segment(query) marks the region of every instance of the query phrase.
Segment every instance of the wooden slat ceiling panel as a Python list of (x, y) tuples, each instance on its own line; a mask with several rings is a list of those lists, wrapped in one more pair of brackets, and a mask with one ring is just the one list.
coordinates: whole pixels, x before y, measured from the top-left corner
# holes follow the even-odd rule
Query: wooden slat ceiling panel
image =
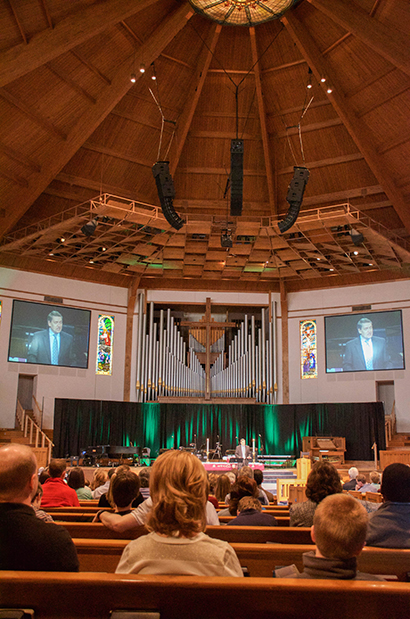
[[(18, 189), (32, 192), (31, 204), (14, 228), (20, 235), (8, 248), (18, 253), (13, 264), (27, 256), (37, 265), (44, 263), (67, 274), (68, 263), (83, 273), (98, 271), (123, 283), (140, 273), (150, 281), (199, 279), (221, 286), (276, 286), (280, 277), (299, 282), (361, 272), (378, 274), (381, 269), (397, 273), (410, 259), (407, 248), (396, 251), (397, 244), (376, 222), (409, 237), (394, 207), (394, 195), (378, 175), (371, 156), (359, 150), (352, 127), (344, 125), (333, 103), (314, 73), (312, 90), (307, 90), (308, 62), (282, 22), (270, 22), (254, 30), (264, 104), (257, 100), (253, 65), (248, 28), (222, 28), (202, 82), (198, 65), (208, 53), (204, 41), (216, 26), (196, 14), (155, 59), (157, 82), (151, 81), (151, 69), (132, 86), (117, 98), (110, 85), (124, 66), (138, 74), (139, 50), (176, 8), (176, 0), (160, 0), (122, 24), (113, 23), (105, 31), (8, 85), (0, 102), (0, 115), (7, 120), (0, 125), (0, 192), (3, 203), (12, 204)], [(375, 143), (377, 163), (405, 199), (410, 201), (410, 176), (408, 169), (410, 135), (408, 85), (410, 81), (390, 63), (307, 2), (301, 2), (292, 10), (308, 32), (340, 90), (340, 105), (350, 105)], [(174, 207), (189, 223), (176, 233), (162, 216), (153, 221), (153, 207), (99, 206), (94, 213), (111, 219), (99, 222), (95, 235), (87, 239), (78, 230), (93, 214), (84, 207), (81, 218), (41, 224), (40, 232), (30, 237), (37, 228), (21, 228), (60, 213), (104, 191), (151, 205), (160, 205), (151, 167), (157, 159), (162, 116), (148, 89), (153, 89), (166, 119), (160, 158), (164, 158), (172, 133), (176, 129), (170, 156), (176, 193)], [(94, 105), (93, 100), (108, 98), (117, 104), (106, 111), (74, 155), (70, 155), (40, 196), (35, 189), (37, 176), (49, 168), (67, 136)], [(50, 28), (39, 1), (27, 0), (19, 14), (20, 28), (10, 10), (0, 12), (0, 26), (6, 35), (6, 47), (16, 45), (32, 35)], [(230, 142), (236, 135), (235, 87), (242, 79), (238, 99), (238, 135), (244, 139), (243, 213), (238, 219), (229, 215), (229, 194), (224, 198), (230, 167)], [(297, 224), (283, 235), (278, 235), (277, 221), (269, 216), (289, 211), (286, 196), (295, 161), (311, 169)], [(74, 7), (60, 0), (46, 0), (53, 25), (93, 4), (81, 1)], [(398, 24), (410, 21), (410, 10), (394, 2), (389, 13), (380, 2), (372, 19)], [(348, 200), (377, 222), (348, 212), (346, 206), (327, 211), (326, 205)], [(354, 256), (349, 227), (356, 227), (366, 240)], [(270, 152), (274, 189), (268, 193), (264, 153)], [(201, 93), (190, 113), (186, 92), (200, 84)], [(221, 248), (221, 234), (225, 229), (232, 238), (233, 248)], [(373, 0), (357, 0), (368, 13), (373, 9)], [(5, 254), (10, 235), (0, 250), (0, 262)], [(301, 122), (303, 156), (297, 126)], [(314, 97), (302, 119), (303, 108)], [(268, 136), (262, 132), (266, 119)]]

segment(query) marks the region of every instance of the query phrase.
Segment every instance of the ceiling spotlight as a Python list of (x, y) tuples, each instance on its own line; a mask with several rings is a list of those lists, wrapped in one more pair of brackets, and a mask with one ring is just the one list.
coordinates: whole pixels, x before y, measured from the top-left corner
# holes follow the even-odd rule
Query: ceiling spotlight
[(312, 87), (312, 71), (310, 67), (309, 66), (308, 72), (308, 76), (307, 89), (311, 89)]
[(144, 63), (141, 63), (140, 66), (139, 70), (141, 74), (142, 73), (145, 73), (146, 68)]
[(98, 219), (96, 216), (96, 218), (88, 222), (81, 227), (81, 231), (85, 236), (89, 237), (93, 235), (96, 229), (98, 223)]
[(50, 251), (49, 256), (54, 256), (54, 254), (55, 253), (51, 252)]
[(154, 63), (151, 64), (152, 72), (151, 79), (154, 81), (156, 81), (157, 78), (156, 77), (155, 67)]
[(358, 251), (354, 251), (353, 254), (354, 255), (356, 256), (360, 253)]
[(90, 264), (94, 264), (94, 262), (91, 258), (89, 261)]
[(133, 83), (136, 83), (136, 74), (134, 73), (132, 73), (130, 77), (130, 81)]
[(327, 94), (331, 94), (333, 92), (333, 88), (329, 85), (326, 90)]
[(325, 83), (326, 82), (326, 78), (323, 74), (320, 79), (321, 83)]
[(108, 249), (106, 247), (102, 247), (102, 251), (104, 252)]

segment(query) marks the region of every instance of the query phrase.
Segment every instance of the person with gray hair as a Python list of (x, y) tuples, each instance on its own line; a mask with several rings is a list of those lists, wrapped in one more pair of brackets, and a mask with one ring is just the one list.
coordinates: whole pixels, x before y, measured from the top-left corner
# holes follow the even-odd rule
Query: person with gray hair
[(31, 505), (32, 498), (36, 494), (38, 485), (37, 462), (34, 454), (29, 446), (11, 443), (0, 448), (0, 570), (47, 571), (79, 571), (79, 564), (75, 547), (67, 530), (60, 525), (43, 521), (36, 517), (35, 512)]
[(349, 477), (349, 481), (343, 484), (343, 490), (355, 490), (356, 488), (356, 480), (359, 474), (359, 470), (355, 467), (351, 467), (348, 472)]

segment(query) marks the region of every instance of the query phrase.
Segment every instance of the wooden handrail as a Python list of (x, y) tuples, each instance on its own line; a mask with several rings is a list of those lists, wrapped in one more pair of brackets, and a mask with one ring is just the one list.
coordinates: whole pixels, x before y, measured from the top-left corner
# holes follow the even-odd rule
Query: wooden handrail
[(34, 447), (39, 448), (47, 447), (47, 463), (49, 463), (51, 459), (52, 448), (54, 444), (49, 438), (41, 429), (37, 423), (30, 417), (22, 406), (19, 400), (17, 400), (16, 417), (25, 438), (29, 435), (30, 444), (34, 443)]

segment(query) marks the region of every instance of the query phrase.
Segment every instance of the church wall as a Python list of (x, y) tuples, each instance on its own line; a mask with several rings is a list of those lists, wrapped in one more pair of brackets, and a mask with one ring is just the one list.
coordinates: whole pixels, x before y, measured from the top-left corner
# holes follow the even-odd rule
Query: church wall
[[(115, 400), (123, 400), (124, 362), (127, 298), (127, 289), (29, 273), (15, 270), (0, 268), (0, 299), (2, 303), (2, 312), (0, 334), (0, 391), (1, 395), (0, 414), (0, 427), (10, 428), (14, 427), (19, 373), (34, 377), (34, 394), (41, 407), (44, 399), (44, 409), (43, 428), (53, 428), (54, 398), (71, 398)], [(89, 368), (85, 369), (7, 362), (8, 354), (9, 334), (13, 299), (43, 302), (45, 295), (63, 298), (65, 306), (91, 310), (91, 321), (89, 355)], [(97, 343), (97, 323), (99, 314), (107, 314), (115, 316), (114, 350), (113, 376), (96, 376), (95, 371)]]
[[(410, 281), (404, 281), (295, 293), (289, 294), (288, 300), (289, 318), (289, 347), (290, 403), (331, 402), (363, 402), (376, 400), (377, 381), (394, 381), (397, 428), (399, 432), (410, 432)], [(324, 315), (351, 313), (353, 305), (371, 305), (372, 310), (403, 309), (404, 346), (406, 362), (406, 370), (373, 371), (344, 374), (325, 374), (325, 340)], [(299, 320), (316, 319), (317, 323), (318, 367), (318, 378), (301, 380), (300, 376), (299, 345)]]

